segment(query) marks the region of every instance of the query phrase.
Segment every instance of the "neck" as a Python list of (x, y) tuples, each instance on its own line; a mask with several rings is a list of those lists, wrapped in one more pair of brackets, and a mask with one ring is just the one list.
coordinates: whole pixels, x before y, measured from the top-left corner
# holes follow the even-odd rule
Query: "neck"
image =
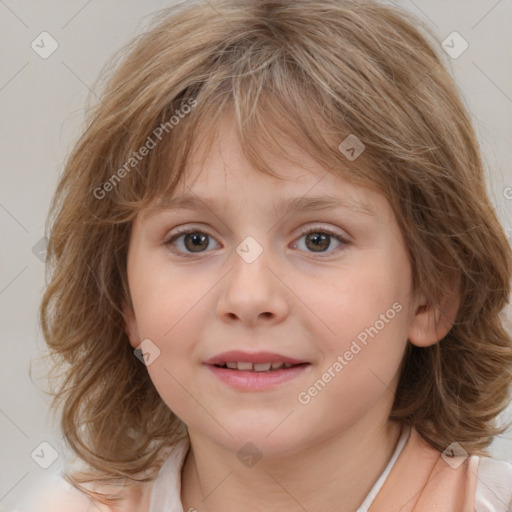
[(225, 450), (196, 433), (190, 432), (191, 446), (182, 471), (182, 501), (184, 511), (195, 510), (202, 512), (239, 512), (242, 507), (255, 511), (274, 512), (296, 510), (313, 512), (331, 510), (342, 512), (354, 511), (358, 508), (388, 463), (396, 447), (401, 430), (401, 426), (393, 422), (372, 423), (373, 418), (364, 418), (342, 432), (298, 450), (286, 457), (270, 457), (266, 455), (252, 467), (246, 467), (236, 458), (236, 454), (227, 454)]

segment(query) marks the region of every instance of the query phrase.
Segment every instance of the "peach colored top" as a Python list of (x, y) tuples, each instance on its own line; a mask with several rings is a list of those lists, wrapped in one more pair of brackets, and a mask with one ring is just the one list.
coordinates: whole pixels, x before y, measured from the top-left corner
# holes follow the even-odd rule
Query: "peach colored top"
[[(423, 440), (416, 430), (404, 426), (395, 450), (386, 467), (356, 512), (512, 512), (512, 464), (487, 457), (457, 455), (457, 450), (442, 454)], [(181, 470), (190, 446), (187, 438), (176, 444), (154, 481), (134, 486), (129, 495), (115, 508), (93, 503), (83, 494), (69, 485), (58, 475), (49, 476), (40, 489), (33, 489), (29, 496), (14, 512), (184, 512), (181, 500)]]

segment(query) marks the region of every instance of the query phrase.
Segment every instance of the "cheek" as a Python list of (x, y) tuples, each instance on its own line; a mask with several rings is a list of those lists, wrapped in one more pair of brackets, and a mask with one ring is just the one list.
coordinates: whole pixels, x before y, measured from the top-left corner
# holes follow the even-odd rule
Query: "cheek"
[(207, 413), (204, 406), (212, 400), (208, 394), (209, 390), (197, 385), (201, 366), (200, 356), (197, 351), (197, 343), (200, 338), (199, 333), (207, 315), (211, 314), (211, 308), (201, 299), (174, 302), (169, 296), (168, 306), (160, 306), (147, 314), (145, 321), (145, 328), (149, 338), (153, 340), (160, 350), (160, 355), (147, 369), (154, 386), (164, 402), (183, 422), (189, 423), (196, 415), (200, 415), (203, 421), (212, 429), (218, 427)]
[(317, 377), (322, 380), (329, 380), (329, 374), (322, 378), (325, 371), (337, 375), (328, 386), (333, 400), (341, 399), (357, 408), (381, 395), (395, 378), (407, 344), (408, 322), (408, 307), (410, 280), (408, 260), (402, 252), (389, 247), (387, 251), (372, 254), (349, 265), (330, 280), (324, 293), (316, 293), (312, 303), (323, 323), (310, 315), (309, 329), (319, 332), (318, 350), (322, 353)]
[(366, 330), (373, 327), (372, 332), (378, 331), (378, 337), (395, 337), (406, 330), (407, 319), (405, 313), (407, 309), (405, 303), (408, 299), (409, 282), (405, 266), (402, 279), (398, 279), (393, 265), (389, 265), (389, 257), (375, 258), (370, 261), (361, 261), (356, 265), (351, 265), (333, 274), (331, 279), (324, 280), (325, 286), (310, 288), (306, 296), (308, 305), (316, 315), (307, 315), (310, 320), (310, 328), (318, 331), (322, 329), (329, 346), (334, 349), (340, 349), (361, 334), (360, 339), (364, 342)]
[(141, 336), (158, 339), (164, 341), (170, 337), (176, 335), (175, 330), (181, 325), (185, 325), (196, 312), (198, 306), (209, 292), (212, 286), (212, 277), (203, 279), (197, 273), (172, 268), (169, 262), (148, 261), (143, 267), (138, 266), (137, 271), (133, 273), (130, 287), (139, 330)]
[(301, 396), (306, 400), (311, 400), (312, 406), (309, 412), (314, 415), (324, 415), (326, 409), (332, 409), (333, 404), (339, 404), (337, 420), (351, 422), (363, 416), (378, 401), (382, 399), (392, 400), (399, 367), (403, 357), (407, 341), (407, 328), (406, 307), (400, 302), (401, 297), (399, 291), (384, 280), (377, 288), (367, 272), (366, 279), (357, 280), (354, 275), (352, 292), (343, 294), (341, 289), (338, 294), (339, 300), (327, 302), (329, 309), (324, 309), (324, 314), (330, 318), (330, 329), (335, 332), (316, 338), (324, 341), (316, 347), (322, 352), (317, 371), (309, 383), (310, 388), (301, 390), (307, 394)]

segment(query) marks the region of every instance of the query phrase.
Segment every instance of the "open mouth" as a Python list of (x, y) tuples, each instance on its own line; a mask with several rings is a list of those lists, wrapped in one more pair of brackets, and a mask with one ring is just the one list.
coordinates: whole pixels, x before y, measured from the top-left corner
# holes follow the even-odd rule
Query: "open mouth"
[[(312, 364), (308, 362), (295, 361), (297, 362), (270, 361), (253, 363), (245, 361), (225, 361), (218, 359), (206, 364), (207, 368), (218, 378), (233, 389), (246, 392), (270, 391), (304, 374)], [(259, 359), (262, 359), (260, 354)]]
[(274, 372), (280, 370), (284, 370), (296, 367), (308, 365), (310, 363), (301, 363), (297, 364), (277, 362), (258, 363), (242, 362), (226, 362), (222, 364), (216, 364), (212, 366), (216, 366), (214, 367), (238, 371), (246, 371), (258, 373), (267, 373)]

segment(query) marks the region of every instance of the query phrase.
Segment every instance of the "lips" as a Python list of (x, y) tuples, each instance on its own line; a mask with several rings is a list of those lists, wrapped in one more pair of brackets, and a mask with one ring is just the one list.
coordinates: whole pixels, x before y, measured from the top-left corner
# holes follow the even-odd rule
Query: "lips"
[(250, 392), (269, 391), (303, 374), (312, 367), (310, 362), (271, 352), (263, 352), (251, 353), (240, 351), (229, 351), (216, 355), (205, 362), (206, 367), (213, 375), (233, 389)]
[[(293, 358), (281, 354), (270, 352), (263, 352), (251, 353), (240, 351), (228, 351), (217, 355), (207, 360), (205, 364), (220, 366), (225, 366), (229, 367), (227, 363), (231, 364), (236, 363), (239, 370), (247, 370), (254, 369), (258, 372), (258, 368), (254, 365), (261, 365), (271, 363), (279, 364), (288, 367), (306, 363), (309, 363), (306, 361)], [(243, 367), (239, 367), (240, 363)], [(251, 367), (247, 366), (251, 363)]]
[[(268, 392), (283, 386), (292, 380), (311, 373), (312, 364), (305, 362), (291, 363), (271, 362), (263, 363), (237, 362), (233, 363), (228, 361), (226, 365), (216, 364), (205, 364), (206, 369), (217, 379), (227, 385), (232, 389), (239, 391), (250, 392)], [(231, 369), (227, 367), (228, 363), (231, 366), (236, 365), (237, 369)], [(209, 361), (219, 361), (219, 355)], [(272, 369), (272, 365), (280, 365), (276, 369)], [(220, 360), (224, 359), (225, 355), (220, 355)], [(289, 360), (290, 358), (278, 356)], [(312, 380), (310, 375), (308, 381)], [(285, 364), (290, 366), (284, 367)], [(242, 356), (247, 358), (247, 355)], [(270, 369), (264, 369), (270, 367)]]

